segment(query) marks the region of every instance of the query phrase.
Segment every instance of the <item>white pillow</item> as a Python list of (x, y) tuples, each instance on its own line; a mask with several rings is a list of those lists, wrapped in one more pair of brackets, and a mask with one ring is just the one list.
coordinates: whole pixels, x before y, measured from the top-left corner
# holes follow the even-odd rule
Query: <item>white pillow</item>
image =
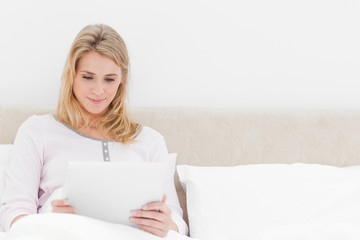
[(347, 169), (356, 170), (356, 171), (360, 170), (360, 165), (354, 165), (345, 167), (343, 168)]
[(5, 171), (10, 162), (11, 155), (13, 146), (12, 144), (0, 144), (0, 201), (4, 190), (5, 184)]
[(232, 167), (199, 167), (183, 165), (177, 167), (180, 182), (186, 193), (189, 222), (190, 236), (202, 239), (248, 239), (268, 229), (285, 225), (324, 222), (331, 223), (346, 222), (360, 225), (360, 172), (346, 169), (328, 166), (311, 164), (261, 164), (257, 165), (247, 165)]

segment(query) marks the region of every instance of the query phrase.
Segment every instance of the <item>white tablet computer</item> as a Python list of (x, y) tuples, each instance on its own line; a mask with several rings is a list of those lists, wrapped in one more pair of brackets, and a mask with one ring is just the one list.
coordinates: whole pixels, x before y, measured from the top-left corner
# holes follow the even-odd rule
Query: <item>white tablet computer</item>
[(164, 188), (166, 179), (169, 173), (170, 164), (166, 162), (157, 162), (153, 163), (145, 162), (81, 162), (69, 162), (64, 188), (63, 197), (69, 199), (69, 204), (75, 208), (78, 214), (95, 218), (115, 223), (125, 224), (131, 226), (136, 226), (129, 219), (131, 215), (131, 210), (140, 209), (146, 203), (157, 201), (161, 201), (164, 193)]

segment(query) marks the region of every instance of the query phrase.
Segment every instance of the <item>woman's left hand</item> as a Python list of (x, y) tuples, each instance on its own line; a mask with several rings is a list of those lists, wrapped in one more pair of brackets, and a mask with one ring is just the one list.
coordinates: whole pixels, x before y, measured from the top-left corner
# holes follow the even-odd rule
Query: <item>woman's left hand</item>
[(171, 209), (165, 204), (166, 200), (166, 195), (164, 195), (161, 202), (152, 202), (145, 205), (141, 209), (132, 211), (132, 216), (130, 217), (130, 221), (138, 225), (139, 228), (145, 231), (161, 237), (165, 237), (170, 229), (178, 232), (177, 225), (172, 221), (171, 216)]

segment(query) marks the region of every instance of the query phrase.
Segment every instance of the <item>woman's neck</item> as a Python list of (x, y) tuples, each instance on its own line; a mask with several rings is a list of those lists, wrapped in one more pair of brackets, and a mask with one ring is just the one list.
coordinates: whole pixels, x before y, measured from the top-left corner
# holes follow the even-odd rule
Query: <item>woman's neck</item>
[(104, 136), (99, 130), (96, 126), (86, 126), (88, 127), (84, 127), (78, 130), (81, 133), (87, 136), (100, 139), (110, 139), (110, 137), (108, 136)]

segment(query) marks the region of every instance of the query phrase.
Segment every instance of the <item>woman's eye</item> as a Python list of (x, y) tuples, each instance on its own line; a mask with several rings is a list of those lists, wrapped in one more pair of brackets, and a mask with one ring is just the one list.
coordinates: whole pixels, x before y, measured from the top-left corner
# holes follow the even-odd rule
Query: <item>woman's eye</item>
[(108, 82), (111, 82), (115, 80), (111, 78), (110, 78), (108, 78), (104, 79)]
[(92, 77), (88, 76), (83, 76), (84, 79), (89, 79), (87, 80), (94, 79)]

